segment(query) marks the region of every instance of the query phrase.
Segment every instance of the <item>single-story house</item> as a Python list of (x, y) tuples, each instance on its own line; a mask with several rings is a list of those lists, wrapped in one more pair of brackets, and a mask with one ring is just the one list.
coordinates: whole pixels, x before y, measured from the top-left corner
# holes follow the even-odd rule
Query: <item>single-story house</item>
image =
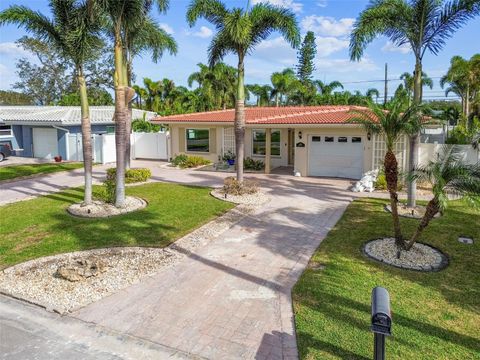
[[(367, 171), (381, 167), (385, 151), (385, 143), (382, 136), (374, 136), (366, 132), (361, 125), (350, 123), (352, 106), (305, 106), (301, 107), (246, 107), (245, 157), (262, 160), (265, 164), (265, 170), (268, 174), (274, 167), (291, 166), (293, 171), (298, 172), (303, 176), (322, 176), (358, 179)], [(216, 163), (229, 151), (235, 152), (234, 109), (225, 110), (158, 117), (151, 122), (168, 125), (170, 129), (170, 154), (175, 155), (183, 153), (202, 156)], [(396, 145), (396, 154), (401, 168), (406, 168), (408, 137), (403, 137)]]
[[(0, 106), (0, 142), (9, 144), (15, 151), (17, 155), (28, 157), (45, 158), (52, 158), (58, 155), (67, 160), (82, 160), (75, 155), (81, 152), (81, 115), (79, 106)], [(90, 115), (92, 135), (111, 134), (115, 132), (114, 111), (114, 106), (90, 106)], [(154, 118), (155, 113), (141, 110), (133, 109), (132, 119), (143, 118), (143, 114), (146, 113), (146, 120)]]

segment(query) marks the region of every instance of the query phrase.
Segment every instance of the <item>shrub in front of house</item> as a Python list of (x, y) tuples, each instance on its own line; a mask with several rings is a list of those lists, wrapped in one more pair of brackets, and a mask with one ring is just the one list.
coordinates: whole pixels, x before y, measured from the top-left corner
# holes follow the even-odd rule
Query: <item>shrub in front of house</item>
[[(387, 183), (385, 174), (382, 172), (380, 172), (378, 176), (376, 182), (375, 180), (374, 186), (376, 190), (387, 190)], [(399, 181), (397, 185), (397, 191), (401, 191), (403, 189), (403, 185), (401, 181)]]
[(244, 169), (247, 170), (253, 170), (258, 171), (263, 170), (265, 166), (263, 162), (260, 160), (255, 160), (249, 157), (248, 157), (244, 159)]
[(224, 181), (223, 192), (230, 195), (237, 195), (253, 194), (258, 192), (258, 182), (251, 180), (244, 180), (243, 182), (239, 182), (236, 178), (232, 177), (227, 177)]
[[(144, 182), (151, 178), (152, 175), (150, 169), (146, 168), (132, 168), (127, 170), (126, 169), (125, 178), (125, 183), (128, 184), (142, 182)], [(111, 168), (107, 170), (107, 181), (109, 180), (115, 182), (116, 176), (116, 168)]]
[(182, 154), (175, 156), (172, 160), (172, 164), (181, 168), (193, 168), (201, 166), (210, 164), (211, 162), (208, 160), (200, 156), (194, 156)]

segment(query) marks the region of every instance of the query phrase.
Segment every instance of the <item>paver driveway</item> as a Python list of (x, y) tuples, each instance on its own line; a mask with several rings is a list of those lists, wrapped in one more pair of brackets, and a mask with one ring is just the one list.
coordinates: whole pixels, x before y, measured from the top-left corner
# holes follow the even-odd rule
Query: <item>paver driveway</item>
[(292, 288), (316, 248), (341, 216), (353, 195), (344, 190), (352, 183), (342, 180), (296, 179), (292, 177), (272, 176), (261, 181), (269, 189), (272, 201), (240, 221), (235, 226), (193, 253), (173, 267), (165, 269), (154, 276), (72, 314), (76, 318), (116, 331), (197, 356), (213, 359), (237, 359), (241, 358), (272, 359), (295, 359), (297, 355), (290, 293)]

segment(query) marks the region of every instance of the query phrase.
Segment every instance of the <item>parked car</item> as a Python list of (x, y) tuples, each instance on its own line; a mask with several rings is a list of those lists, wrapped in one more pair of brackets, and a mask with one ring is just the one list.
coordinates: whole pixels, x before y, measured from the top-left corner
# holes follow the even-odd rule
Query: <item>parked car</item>
[(10, 144), (6, 143), (0, 143), (0, 162), (1, 162), (6, 158), (10, 156), (11, 156), (12, 152)]

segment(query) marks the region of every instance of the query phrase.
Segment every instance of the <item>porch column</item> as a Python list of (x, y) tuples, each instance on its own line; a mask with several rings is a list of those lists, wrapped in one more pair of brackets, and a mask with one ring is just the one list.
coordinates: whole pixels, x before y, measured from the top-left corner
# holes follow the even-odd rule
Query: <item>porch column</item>
[(271, 130), (270, 128), (266, 128), (265, 135), (266, 135), (265, 146), (265, 174), (269, 174), (270, 173), (271, 163)]

